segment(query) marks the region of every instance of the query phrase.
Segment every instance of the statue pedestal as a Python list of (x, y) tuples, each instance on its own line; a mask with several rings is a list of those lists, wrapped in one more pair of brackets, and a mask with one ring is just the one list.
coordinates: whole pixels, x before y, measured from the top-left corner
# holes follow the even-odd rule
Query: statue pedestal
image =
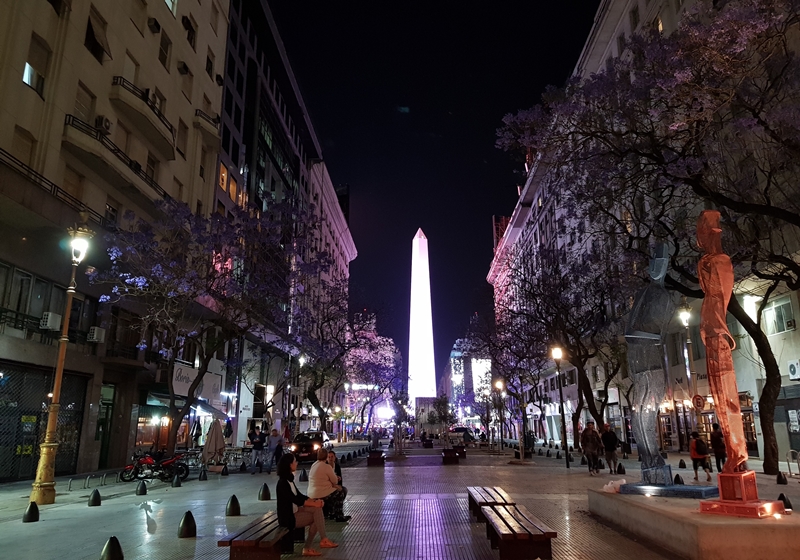
[(700, 502), (700, 511), (704, 513), (753, 518), (763, 518), (778, 514), (785, 514), (784, 504), (780, 501), (759, 500), (756, 482), (756, 476), (754, 471), (731, 473), (721, 473), (717, 476), (720, 495), (719, 500), (705, 500)]
[(641, 483), (649, 485), (660, 485), (664, 486), (668, 485), (672, 485), (673, 481), (671, 467), (668, 465), (663, 465), (661, 466), (641, 469)]

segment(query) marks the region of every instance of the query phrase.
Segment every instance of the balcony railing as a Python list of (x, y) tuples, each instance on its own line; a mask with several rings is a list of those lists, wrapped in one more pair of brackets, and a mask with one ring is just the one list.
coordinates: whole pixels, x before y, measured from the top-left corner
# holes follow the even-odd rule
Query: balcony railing
[(219, 115), (212, 117), (206, 113), (199, 109), (195, 110), (195, 116), (205, 120), (213, 126), (218, 129), (220, 121)]
[(29, 181), (63, 202), (71, 208), (79, 212), (87, 212), (91, 221), (103, 227), (114, 226), (100, 214), (84, 205), (82, 202), (65, 191), (54, 183), (32, 169), (27, 165), (13, 156), (8, 152), (0, 148), (0, 161), (19, 174), (24, 176)]
[(142, 90), (121, 76), (115, 76), (112, 80), (112, 85), (118, 85), (144, 101), (157, 117), (169, 130), (174, 139), (174, 126), (167, 120), (165, 116), (156, 105), (149, 95), (148, 91)]
[(132, 170), (131, 171), (163, 198), (167, 199), (171, 198), (165, 190), (152, 178), (143, 170), (139, 162), (131, 158), (111, 141), (104, 133), (84, 122), (72, 115), (67, 115), (65, 121), (65, 125), (72, 127), (81, 132), (93, 138), (99, 142), (115, 156)]
[[(23, 332), (26, 339), (33, 341), (38, 334), (38, 342), (47, 345), (52, 345), (56, 343), (60, 337), (61, 330), (46, 330), (40, 328), (40, 318), (5, 308), (0, 308), (0, 332), (4, 332), (8, 328), (14, 329)], [(95, 345), (87, 342), (88, 332), (70, 328), (68, 331), (68, 339), (70, 343), (78, 344), (84, 348), (82, 352), (94, 355), (96, 350)]]

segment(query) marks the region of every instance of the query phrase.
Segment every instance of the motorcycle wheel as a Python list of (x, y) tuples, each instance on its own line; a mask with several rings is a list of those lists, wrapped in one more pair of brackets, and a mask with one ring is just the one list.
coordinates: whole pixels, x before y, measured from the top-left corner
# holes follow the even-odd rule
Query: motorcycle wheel
[(136, 467), (129, 469), (125, 469), (120, 472), (120, 480), (126, 482), (133, 481), (136, 477)]
[(187, 479), (190, 473), (188, 465), (179, 461), (175, 466), (177, 473), (182, 481)]

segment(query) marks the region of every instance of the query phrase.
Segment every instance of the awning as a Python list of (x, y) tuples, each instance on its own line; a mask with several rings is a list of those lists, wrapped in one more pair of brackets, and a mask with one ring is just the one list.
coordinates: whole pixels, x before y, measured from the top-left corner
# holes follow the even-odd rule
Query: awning
[(110, 60), (112, 57), (106, 34), (106, 26), (97, 13), (92, 9), (89, 14), (89, 20), (88, 24), (90, 27), (95, 39), (109, 58)]
[[(200, 408), (200, 413), (211, 414), (215, 419), (222, 420), (223, 422), (228, 420), (228, 415), (212, 406), (208, 402), (198, 400), (191, 408), (196, 411)], [(169, 395), (158, 393), (148, 392), (147, 404), (169, 407)], [(176, 396), (175, 403), (179, 408), (184, 406), (185, 402), (185, 398)]]
[(204, 401), (198, 401), (192, 408), (196, 410), (200, 414), (210, 414), (216, 419), (220, 420), (224, 422), (229, 419), (228, 415), (221, 411), (220, 411)]

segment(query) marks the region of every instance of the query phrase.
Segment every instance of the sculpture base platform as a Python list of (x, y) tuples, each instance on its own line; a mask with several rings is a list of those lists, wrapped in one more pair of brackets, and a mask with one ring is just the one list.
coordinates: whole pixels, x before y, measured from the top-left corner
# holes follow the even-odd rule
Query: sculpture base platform
[(704, 513), (751, 518), (763, 518), (786, 513), (783, 501), (773, 501), (759, 500), (755, 472), (751, 471), (730, 473), (721, 473), (717, 476), (720, 493), (720, 500), (702, 501), (700, 511)]
[(673, 485), (675, 484), (659, 486), (640, 483), (633, 483), (620, 486), (620, 493), (630, 495), (646, 495), (662, 497), (698, 499), (707, 499), (719, 496), (719, 489), (715, 486)]
[(701, 514), (696, 500), (650, 496), (613, 494), (589, 490), (589, 511), (608, 524), (622, 529), (671, 553), (676, 558), (687, 558), (691, 560), (752, 560), (756, 558), (790, 558), (793, 551), (800, 550), (800, 515), (789, 515), (759, 519)]

